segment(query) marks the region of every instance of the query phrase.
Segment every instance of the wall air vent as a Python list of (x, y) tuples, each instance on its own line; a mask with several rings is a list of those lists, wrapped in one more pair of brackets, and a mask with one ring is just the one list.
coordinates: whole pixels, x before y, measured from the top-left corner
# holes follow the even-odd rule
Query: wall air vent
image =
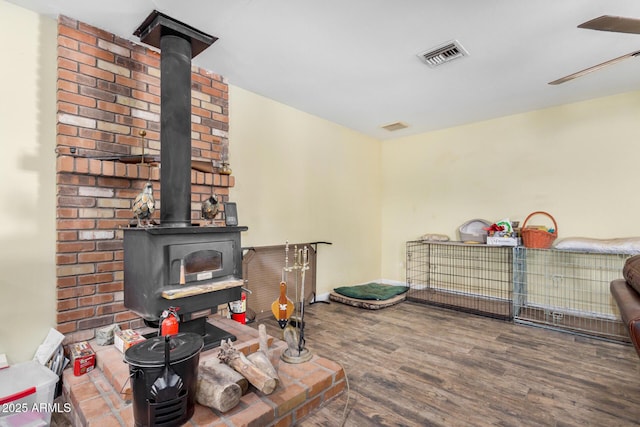
[(469, 55), (467, 51), (463, 48), (457, 40), (450, 41), (441, 45), (418, 54), (417, 56), (430, 67), (435, 67), (465, 56)]
[(409, 125), (403, 122), (395, 122), (385, 125), (381, 126), (382, 128), (387, 130), (390, 131), (395, 131), (407, 128), (408, 126)]

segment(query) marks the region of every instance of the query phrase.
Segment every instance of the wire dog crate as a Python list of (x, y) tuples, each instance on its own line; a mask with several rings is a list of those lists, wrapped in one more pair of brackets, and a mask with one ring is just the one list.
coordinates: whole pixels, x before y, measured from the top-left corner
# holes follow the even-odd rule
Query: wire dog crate
[(468, 244), (452, 242), (436, 242), (410, 241), (406, 244), (406, 269), (407, 283), (410, 288), (407, 294), (407, 300), (440, 306), (506, 320), (512, 320), (512, 292), (513, 288), (512, 275), (513, 252), (511, 247), (490, 246), (481, 244)]
[(611, 295), (609, 287), (611, 281), (621, 277), (625, 261), (632, 255), (590, 253), (548, 249), (535, 249), (519, 247), (514, 249), (513, 276), (514, 280), (513, 307), (514, 322), (556, 329), (609, 340), (628, 342), (629, 338), (616, 304)]

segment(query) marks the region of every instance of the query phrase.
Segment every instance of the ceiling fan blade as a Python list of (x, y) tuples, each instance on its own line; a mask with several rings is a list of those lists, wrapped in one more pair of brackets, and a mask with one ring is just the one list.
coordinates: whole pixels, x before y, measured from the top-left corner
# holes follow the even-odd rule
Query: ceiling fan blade
[(623, 33), (640, 34), (640, 19), (631, 18), (616, 16), (604, 15), (579, 25), (578, 28), (589, 29), (603, 31), (619, 32)]
[(603, 68), (607, 66), (612, 65), (628, 58), (635, 57), (640, 55), (640, 51), (635, 51), (607, 61), (566, 76), (548, 83), (550, 85), (558, 85), (585, 75)]

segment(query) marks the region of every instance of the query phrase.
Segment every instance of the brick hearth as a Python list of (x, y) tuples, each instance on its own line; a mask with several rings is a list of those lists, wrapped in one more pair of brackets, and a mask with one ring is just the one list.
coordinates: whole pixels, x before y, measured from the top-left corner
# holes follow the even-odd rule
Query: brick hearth
[[(280, 356), (286, 345), (284, 341), (270, 337), (269, 344), (270, 357), (278, 372), (281, 381), (277, 389), (270, 395), (264, 395), (251, 386), (237, 407), (224, 413), (196, 404), (194, 415), (186, 425), (199, 426), (291, 426), (344, 391), (346, 385), (343, 371), (339, 364), (316, 355), (308, 362), (297, 364), (289, 364), (281, 361)], [(74, 376), (71, 369), (64, 370), (63, 379), (63, 397), (74, 406), (71, 416), (73, 426), (134, 426), (128, 364), (124, 362), (122, 353), (112, 346), (99, 346), (92, 342), (96, 355), (97, 365), (95, 370), (79, 377)], [(246, 355), (258, 350), (258, 330), (228, 319), (214, 318), (211, 323), (236, 335), (237, 341), (233, 345)], [(200, 362), (217, 357), (218, 349), (214, 348), (201, 353)]]

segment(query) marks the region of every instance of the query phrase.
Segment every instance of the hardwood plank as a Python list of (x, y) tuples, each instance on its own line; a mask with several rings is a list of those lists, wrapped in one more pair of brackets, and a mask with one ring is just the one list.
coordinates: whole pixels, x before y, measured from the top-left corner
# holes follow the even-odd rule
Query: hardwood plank
[[(630, 345), (609, 342), (531, 326), (517, 324), (457, 311), (406, 301), (395, 306), (377, 310), (366, 310), (337, 303), (312, 305), (305, 309), (305, 345), (313, 352), (340, 363), (345, 369), (350, 386), (347, 416), (343, 419), (347, 393), (335, 399), (297, 424), (303, 427), (335, 425), (356, 426), (451, 426), (637, 426), (640, 419), (640, 359)], [(274, 319), (264, 319), (270, 334), (281, 337), (282, 332)]]

